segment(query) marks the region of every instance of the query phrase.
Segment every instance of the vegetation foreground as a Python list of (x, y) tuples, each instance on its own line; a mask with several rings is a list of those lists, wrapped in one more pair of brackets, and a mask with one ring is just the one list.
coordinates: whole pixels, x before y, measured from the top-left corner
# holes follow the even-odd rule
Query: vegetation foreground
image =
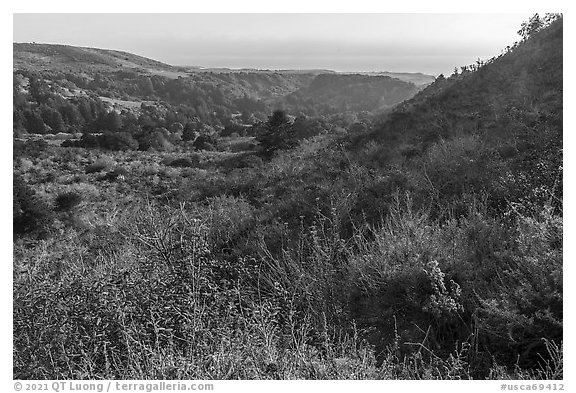
[[(312, 120), (301, 117), (300, 130), (316, 125), (315, 135), (295, 135), (295, 121), (282, 111), (273, 113), (254, 135), (218, 136), (207, 150), (189, 141), (171, 141), (171, 148), (135, 149), (127, 145), (65, 143), (61, 146), (41, 140), (14, 141), (14, 379), (563, 379), (562, 68), (562, 18), (557, 16), (545, 23), (533, 19), (523, 26), (524, 39), (499, 57), (438, 80), (387, 114), (342, 127), (330, 127), (330, 118)], [(20, 104), (34, 109), (29, 93), (19, 93)]]

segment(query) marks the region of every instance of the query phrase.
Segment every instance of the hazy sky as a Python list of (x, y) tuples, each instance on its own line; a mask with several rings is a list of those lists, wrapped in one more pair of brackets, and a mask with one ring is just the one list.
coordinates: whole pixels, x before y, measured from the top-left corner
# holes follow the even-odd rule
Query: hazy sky
[(454, 67), (473, 63), (478, 58), (490, 58), (519, 38), (516, 33), (520, 26), (530, 15), (524, 14), (14, 14), (14, 42), (53, 43), (121, 50), (148, 57), (174, 65), (193, 65), (211, 67), (282, 69), (324, 68), (340, 71), (371, 71), (422, 72), (432, 74), (451, 73)]

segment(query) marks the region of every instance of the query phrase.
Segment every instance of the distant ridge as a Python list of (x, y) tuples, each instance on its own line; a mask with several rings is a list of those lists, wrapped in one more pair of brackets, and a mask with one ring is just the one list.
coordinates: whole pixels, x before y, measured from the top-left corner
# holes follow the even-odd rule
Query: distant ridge
[(339, 72), (327, 69), (262, 69), (250, 68), (206, 67), (191, 65), (172, 65), (134, 54), (117, 50), (54, 44), (24, 43), (13, 43), (14, 69), (34, 69), (38, 70), (59, 68), (63, 71), (67, 70), (80, 72), (88, 70), (97, 71), (115, 71), (119, 69), (133, 68), (144, 72), (176, 78), (196, 73), (267, 73), (320, 75), (321, 74), (356, 74), (372, 76), (387, 76), (404, 81), (411, 82), (420, 87), (430, 84), (435, 80), (435, 76), (418, 73), (401, 73), (384, 71), (366, 72)]
[(411, 82), (418, 86), (423, 86), (428, 85), (434, 82), (436, 78), (434, 76), (421, 73), (394, 72), (383, 71), (372, 71), (368, 72), (340, 72), (340, 74), (357, 74), (371, 76), (386, 76), (390, 77), (404, 81)]
[(176, 71), (175, 67), (158, 61), (126, 52), (114, 50), (54, 44), (20, 43), (13, 43), (14, 66), (20, 65), (24, 65), (28, 62), (38, 66), (46, 66), (53, 65), (55, 60), (65, 64), (70, 64), (79, 63), (90, 64), (96, 67), (100, 66), (115, 67), (153, 67), (166, 70)]

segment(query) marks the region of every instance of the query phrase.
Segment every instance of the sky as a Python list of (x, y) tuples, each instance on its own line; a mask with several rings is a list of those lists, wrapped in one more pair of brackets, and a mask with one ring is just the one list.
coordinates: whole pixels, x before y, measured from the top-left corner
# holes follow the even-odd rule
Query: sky
[(276, 14), (22, 14), (14, 14), (13, 42), (53, 43), (121, 50), (158, 60), (169, 64), (211, 67), (274, 69), (330, 69), (338, 71), (372, 71), (421, 72), (430, 74), (451, 73), (454, 68), (473, 63), (478, 58), (485, 59), (495, 55), (518, 39), (517, 32), (522, 22), (528, 18), (529, 14)]
[(486, 14), (359, 14), (355, 13), (341, 14), (108, 14), (32, 14), (16, 13), (13, 17), (13, 41), (64, 44), (126, 51), (174, 65), (215, 67), (274, 69), (330, 69), (338, 71), (370, 71), (421, 72), (434, 75), (451, 73), (454, 68), (473, 63), (479, 58), (486, 59), (496, 55), (519, 38), (517, 34), (520, 24), (531, 15), (526, 13)]

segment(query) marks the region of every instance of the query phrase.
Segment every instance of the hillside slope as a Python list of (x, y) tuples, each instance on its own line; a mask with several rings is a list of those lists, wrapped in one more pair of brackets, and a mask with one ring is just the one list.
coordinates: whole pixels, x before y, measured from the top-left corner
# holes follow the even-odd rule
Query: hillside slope
[[(347, 75), (321, 70), (287, 70), (283, 71), (257, 70), (206, 69), (195, 67), (176, 67), (143, 57), (120, 51), (60, 45), (13, 43), (14, 79), (17, 91), (26, 94), (29, 80), (58, 95), (65, 97), (69, 101), (88, 96), (115, 104), (118, 111), (124, 110), (138, 112), (142, 103), (163, 102), (161, 106), (184, 106), (178, 111), (189, 113), (188, 118), (179, 120), (184, 124), (198, 117), (201, 121), (216, 126), (222, 127), (242, 115), (244, 125), (265, 120), (274, 109), (285, 107), (294, 113), (303, 112), (315, 115), (330, 115), (345, 111), (357, 112), (388, 109), (405, 99), (412, 97), (418, 90), (414, 84), (385, 76), (357, 75)], [(35, 111), (36, 105), (18, 110), (18, 130), (31, 129), (40, 130), (44, 129), (37, 119), (40, 113), (24, 115), (23, 110)], [(58, 110), (64, 119), (70, 118), (61, 108), (69, 106), (60, 102)], [(67, 124), (65, 128), (77, 128), (75, 124)], [(23, 97), (14, 100), (20, 102), (27, 99)], [(24, 121), (24, 117), (37, 120)], [(52, 121), (43, 119), (46, 124)]]
[(177, 72), (176, 68), (164, 63), (129, 53), (120, 51), (62, 45), (25, 43), (13, 43), (13, 60), (15, 69), (37, 70), (80, 71), (84, 72), (88, 71), (92, 72), (101, 71), (113, 72), (123, 68), (131, 68), (135, 69)]
[(400, 72), (376, 71), (371, 72), (341, 73), (344, 74), (357, 74), (373, 76), (386, 76), (404, 81), (413, 83), (417, 86), (424, 87), (434, 82), (435, 78), (434, 76), (421, 73), (404, 73)]
[(440, 79), (395, 109), (393, 113), (380, 129), (375, 131), (374, 137), (384, 140), (393, 135), (404, 134), (414, 140), (453, 136), (460, 132), (468, 133), (481, 132), (495, 137), (506, 134), (505, 122), (511, 120), (506, 116), (513, 108), (547, 115), (546, 122), (558, 122), (562, 115), (562, 45), (562, 19), (548, 28), (535, 33), (529, 40), (520, 43), (508, 52), (493, 59), (472, 72), (469, 66), (461, 73), (445, 79)]
[[(359, 279), (365, 281), (358, 291), (352, 312), (362, 327), (379, 329), (382, 335), (374, 339), (385, 347), (395, 339), (391, 331), (401, 331), (401, 341), (416, 342), (434, 337), (429, 344), (453, 340), (478, 344), (474, 357), (477, 366), (483, 356), (496, 358), (505, 363), (534, 368), (544, 359), (553, 358), (549, 342), (561, 343), (563, 338), (562, 312), (563, 112), (563, 21), (561, 17), (486, 63), (464, 68), (462, 72), (437, 81), (397, 107), (367, 134), (350, 138), (349, 153), (356, 167), (369, 168), (365, 175), (368, 179), (351, 211), (361, 212), (377, 225), (382, 215), (387, 217), (382, 229), (376, 231), (374, 245), (357, 256)], [(438, 326), (418, 338), (414, 326), (427, 326), (430, 321), (413, 297), (418, 291), (417, 279), (407, 278), (425, 271), (432, 278), (431, 268), (441, 273), (440, 286), (427, 307), (437, 307)], [(398, 195), (409, 195), (405, 208), (398, 204)], [(460, 320), (446, 318), (450, 314)]]
[[(356, 149), (371, 143), (377, 144), (374, 154), (380, 162), (420, 166), (431, 160), (431, 148), (450, 141), (473, 139), (493, 155), (490, 160), (503, 160), (511, 168), (514, 179), (507, 179), (506, 183), (515, 183), (514, 194), (497, 192), (498, 186), (494, 185), (492, 197), (503, 203), (532, 195), (534, 187), (546, 185), (547, 189), (554, 190), (554, 200), (561, 199), (562, 135), (563, 97), (563, 49), (562, 18), (546, 28), (534, 33), (530, 38), (517, 44), (506, 53), (492, 59), (488, 63), (463, 68), (461, 73), (437, 80), (412, 98), (398, 105), (371, 133), (356, 141)], [(491, 176), (488, 169), (477, 166), (474, 171), (479, 175)], [(474, 182), (470, 179), (453, 179), (452, 184), (459, 181), (472, 187)], [(496, 177), (500, 177), (496, 168), (492, 168)], [(440, 192), (443, 185), (433, 185)]]
[(419, 90), (415, 84), (386, 76), (375, 76), (356, 74), (322, 74), (315, 77), (308, 86), (302, 88), (286, 97), (285, 101), (288, 107), (295, 106), (306, 113), (306, 106), (311, 107), (321, 106), (326, 113), (334, 113), (350, 111), (379, 111), (390, 108), (411, 97)]

